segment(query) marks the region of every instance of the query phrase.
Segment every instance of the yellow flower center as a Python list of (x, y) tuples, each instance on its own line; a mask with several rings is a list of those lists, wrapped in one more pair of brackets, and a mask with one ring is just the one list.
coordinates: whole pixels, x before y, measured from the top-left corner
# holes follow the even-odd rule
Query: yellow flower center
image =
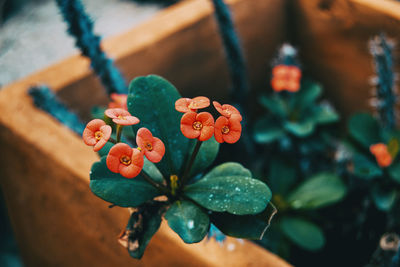
[(146, 142), (145, 144), (145, 148), (149, 151), (152, 151), (153, 149), (153, 147), (151, 143), (150, 142)]
[(117, 115), (119, 116), (116, 118), (120, 119), (125, 120), (125, 117), (121, 115)]
[(228, 126), (223, 126), (221, 130), (221, 131), (223, 134), (227, 134), (231, 131), (230, 130)]
[(103, 133), (100, 131), (96, 131), (94, 135), (95, 139), (98, 141), (103, 137)]
[(125, 155), (124, 155), (120, 157), (120, 162), (125, 165), (127, 166), (131, 164), (131, 158)]
[(194, 130), (201, 130), (203, 127), (202, 123), (200, 121), (197, 121), (193, 122), (192, 126)]

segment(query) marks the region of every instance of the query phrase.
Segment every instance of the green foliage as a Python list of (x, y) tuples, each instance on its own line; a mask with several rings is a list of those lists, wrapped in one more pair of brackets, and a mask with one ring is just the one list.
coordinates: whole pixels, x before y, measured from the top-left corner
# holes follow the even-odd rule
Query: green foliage
[[(201, 172), (209, 167), (214, 161), (218, 154), (219, 150), (219, 144), (215, 139), (213, 136), (212, 138), (202, 143), (201, 147), (192, 167), (192, 169), (190, 175), (193, 176)], [(194, 147), (193, 143), (191, 143), (192, 147), (188, 155), (191, 155), (194, 149)]]
[(272, 193), (264, 183), (258, 180), (244, 176), (209, 176), (208, 178), (204, 178), (190, 185), (185, 188), (185, 195), (192, 199), (200, 205), (210, 210), (218, 212), (227, 212), (238, 215), (253, 214), (259, 213), (265, 209), (271, 198)]
[(323, 207), (341, 200), (345, 196), (347, 189), (346, 187), (339, 177), (334, 174), (328, 173), (320, 173), (310, 178), (305, 181), (292, 192), (288, 196), (287, 200), (290, 206), (294, 209), (315, 209)]
[(318, 125), (328, 124), (333, 123), (339, 120), (339, 115), (329, 105), (323, 104), (319, 104), (316, 102), (321, 95), (323, 89), (316, 83), (306, 80), (302, 82), (300, 92), (289, 94), (281, 94), (275, 93), (269, 96), (262, 96), (259, 101), (271, 113), (256, 121), (254, 129), (254, 138), (257, 143), (271, 143), (284, 137), (286, 133), (295, 137), (304, 138), (314, 133)]
[[(90, 176), (90, 188), (95, 195), (106, 201), (122, 207), (136, 207), (149, 200), (150, 200), (159, 195), (159, 191), (143, 179), (140, 175), (133, 179), (128, 179), (116, 173), (111, 172), (106, 165), (106, 157), (103, 157), (100, 161), (93, 164)], [(160, 176), (157, 174), (153, 173), (149, 173), (149, 175)]]
[(363, 146), (368, 149), (370, 145), (378, 143), (381, 139), (380, 134), (379, 125), (375, 118), (373, 118), (370, 114), (364, 113), (359, 113), (352, 116), (349, 121), (348, 125), (348, 129), (350, 134), (357, 142)]
[(392, 165), (388, 167), (388, 172), (391, 178), (395, 181), (400, 184), (400, 162), (398, 159), (397, 161), (392, 164)]
[(372, 188), (371, 193), (372, 199), (374, 202), (377, 208), (382, 211), (389, 211), (393, 206), (395, 202), (397, 195), (396, 190), (392, 188), (387, 190), (385, 190), (379, 187), (379, 185), (376, 185)]
[(186, 243), (193, 243), (200, 242), (204, 238), (207, 233), (209, 228), (210, 222), (208, 215), (198, 206), (192, 202), (183, 200), (174, 202), (165, 214), (165, 218), (168, 222), (168, 224), (172, 230), (174, 230), (182, 239)]
[(321, 249), (325, 243), (325, 238), (323, 233), (321, 229), (316, 225), (306, 220), (294, 217), (283, 217), (280, 223), (281, 228), (283, 232), (289, 239), (302, 248), (307, 250), (314, 251)]
[(231, 236), (238, 238), (255, 239), (261, 240), (269, 226), (273, 216), (274, 216), (277, 211), (275, 207), (270, 203), (269, 203), (265, 209), (265, 210), (260, 213), (253, 215), (235, 215), (225, 212), (221, 213), (217, 212), (213, 212), (210, 216), (211, 218), (211, 222), (221, 231), (225, 234)]
[(295, 169), (282, 159), (278, 158), (275, 158), (270, 161), (269, 176), (268, 176), (270, 183), (271, 189), (275, 195), (276, 194), (286, 195), (291, 187), (292, 187), (296, 179)]
[(383, 173), (381, 169), (377, 164), (377, 163), (371, 160), (365, 156), (357, 153), (353, 157), (354, 170), (353, 173), (358, 177), (366, 179), (369, 179), (381, 176)]
[(182, 167), (184, 160), (188, 153), (190, 140), (183, 136), (180, 130), (180, 125), (181, 113), (177, 112), (174, 108), (176, 100), (181, 97), (176, 88), (170, 83), (161, 77), (153, 75), (135, 78), (130, 84), (127, 103), (129, 112), (140, 119), (140, 123), (133, 126), (136, 132), (140, 127), (145, 127), (151, 131), (153, 135), (159, 138), (164, 142), (166, 150), (165, 155), (161, 161), (157, 166), (163, 175), (167, 177), (171, 174), (178, 174)]

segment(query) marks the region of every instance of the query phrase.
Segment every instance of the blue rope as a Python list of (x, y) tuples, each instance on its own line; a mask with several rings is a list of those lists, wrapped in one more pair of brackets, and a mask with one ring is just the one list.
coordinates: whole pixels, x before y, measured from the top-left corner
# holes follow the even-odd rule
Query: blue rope
[(77, 115), (69, 110), (57, 97), (52, 90), (45, 86), (39, 86), (33, 87), (29, 90), (29, 95), (31, 95), (33, 99), (35, 105), (39, 108), (45, 111), (51, 115), (63, 124), (79, 135), (82, 135), (85, 126), (80, 120)]
[(396, 96), (394, 92), (394, 77), (393, 56), (392, 54), (393, 50), (393, 46), (387, 42), (386, 37), (382, 34), (371, 41), (370, 48), (371, 53), (374, 57), (375, 69), (377, 75), (376, 96), (378, 101), (377, 101), (376, 105), (380, 121), (381, 121), (383, 126), (391, 129), (395, 128), (396, 124), (396, 115), (395, 110), (396, 100)]
[(231, 98), (233, 102), (238, 104), (245, 114), (247, 110), (247, 102), (249, 86), (245, 62), (239, 39), (235, 31), (231, 14), (228, 7), (223, 0), (212, 0), (215, 8), (215, 14), (223, 43), (229, 67), (231, 82)]
[(128, 91), (125, 81), (121, 73), (114, 65), (112, 60), (108, 58), (106, 54), (102, 50), (100, 46), (100, 37), (93, 33), (93, 24), (90, 18), (86, 13), (80, 0), (56, 0), (60, 11), (64, 19), (68, 25), (68, 31), (76, 40), (76, 46), (81, 49), (82, 54), (90, 59), (92, 68), (100, 78), (108, 94), (115, 93), (126, 94)]

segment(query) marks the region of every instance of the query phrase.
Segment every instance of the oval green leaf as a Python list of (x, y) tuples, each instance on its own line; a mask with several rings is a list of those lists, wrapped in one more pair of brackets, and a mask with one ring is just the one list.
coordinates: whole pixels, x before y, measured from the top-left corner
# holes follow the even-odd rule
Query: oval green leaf
[(180, 130), (180, 122), (182, 114), (175, 110), (175, 101), (181, 97), (176, 88), (166, 80), (156, 75), (150, 75), (143, 77), (138, 77), (133, 80), (129, 86), (128, 107), (129, 112), (140, 119), (140, 124), (134, 125), (135, 133), (140, 127), (145, 127), (151, 131), (154, 136), (159, 138), (164, 142), (166, 150), (165, 156), (157, 165), (162, 174), (167, 178), (172, 174), (178, 174), (187, 155), (189, 147), (189, 139), (183, 136)]
[(186, 243), (196, 243), (201, 241), (205, 237), (208, 232), (210, 222), (208, 215), (204, 212), (202, 208), (193, 203), (189, 201), (177, 201), (172, 204), (165, 214), (165, 218), (168, 222), (168, 224), (172, 230), (174, 230), (182, 239)]
[(271, 192), (267, 185), (260, 181), (249, 177), (241, 176), (210, 176), (204, 178), (195, 183), (190, 185), (185, 188), (185, 194), (200, 205), (210, 210), (218, 212), (226, 212), (238, 215), (256, 214), (262, 212), (266, 207), (271, 198), (272, 193)]
[(334, 203), (340, 200), (346, 195), (347, 189), (345, 185), (338, 176), (334, 174), (326, 173), (320, 173), (310, 178), (304, 182), (288, 196), (287, 201), (293, 209), (315, 209), (323, 207)]
[(379, 125), (375, 118), (373, 118), (370, 114), (366, 113), (359, 113), (352, 116), (349, 121), (348, 125), (348, 129), (351, 136), (359, 143), (368, 149), (370, 145), (380, 142), (380, 134)]
[(212, 179), (212, 177), (233, 176), (237, 176), (252, 177), (252, 175), (250, 171), (246, 168), (244, 168), (241, 164), (234, 162), (226, 162), (215, 167), (202, 178), (205, 179)]
[(257, 121), (256, 122), (254, 128), (254, 138), (257, 143), (263, 143), (261, 144), (270, 143), (281, 138), (285, 135), (285, 130), (270, 118), (262, 118)]
[(311, 251), (315, 251), (320, 249), (324, 246), (325, 242), (325, 238), (323, 233), (321, 229), (316, 225), (308, 221), (299, 218), (291, 217), (283, 217), (281, 220), (280, 225), (283, 232), (287, 237), (297, 245), (304, 249)]

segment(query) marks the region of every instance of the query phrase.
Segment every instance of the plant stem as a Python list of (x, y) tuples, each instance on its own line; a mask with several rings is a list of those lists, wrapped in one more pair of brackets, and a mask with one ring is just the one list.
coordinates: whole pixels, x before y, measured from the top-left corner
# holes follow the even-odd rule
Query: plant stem
[(117, 138), (117, 142), (120, 142), (122, 132), (123, 128), (123, 126), (118, 124), (117, 125), (116, 130)]
[(170, 194), (170, 192), (168, 188), (161, 184), (156, 182), (143, 170), (142, 170), (141, 174), (145, 179), (148, 182), (157, 189), (161, 191), (161, 192), (166, 194)]
[(197, 142), (194, 149), (190, 159), (183, 174), (182, 179), (180, 184), (180, 188), (182, 188), (186, 183), (188, 175), (189, 176), (191, 168), (199, 151), (200, 147), (202, 143), (202, 141), (197, 140)]
[(108, 142), (110, 142), (114, 144), (118, 143), (117, 142), (116, 140), (111, 137), (108, 139)]

